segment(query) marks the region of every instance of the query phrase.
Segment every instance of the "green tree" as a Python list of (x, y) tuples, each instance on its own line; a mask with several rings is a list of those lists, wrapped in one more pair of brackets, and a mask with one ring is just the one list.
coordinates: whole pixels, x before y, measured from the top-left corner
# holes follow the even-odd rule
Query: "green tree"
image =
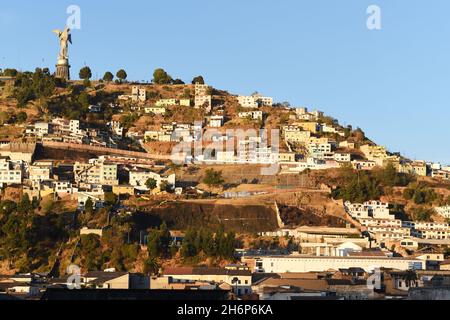
[(152, 229), (148, 234), (147, 247), (149, 255), (152, 258), (156, 258), (160, 256), (162, 252), (162, 245), (160, 231), (156, 229)]
[(8, 68), (3, 71), (3, 75), (7, 77), (16, 77), (18, 75), (18, 71), (15, 69), (10, 69)]
[(23, 214), (32, 213), (33, 209), (33, 207), (29, 197), (28, 194), (24, 194), (22, 197), (22, 198), (18, 205), (17, 209), (19, 213)]
[(181, 253), (184, 258), (188, 258), (196, 256), (198, 251), (195, 245), (195, 244), (197, 237), (197, 231), (193, 229), (188, 229), (185, 234), (181, 249)]
[(217, 171), (213, 169), (207, 169), (205, 173), (205, 177), (203, 179), (203, 183), (209, 186), (210, 187), (216, 187), (221, 186), (224, 182), (222, 175), (222, 171)]
[(117, 73), (116, 75), (120, 82), (120, 83), (124, 82), (127, 78), (127, 74), (125, 70), (124, 69), (120, 69)]
[(80, 93), (77, 99), (77, 100), (83, 108), (88, 108), (90, 104), (90, 96), (84, 91)]
[(159, 273), (160, 266), (156, 259), (151, 257), (147, 259), (144, 264), (144, 273), (147, 274), (155, 275)]
[(114, 75), (110, 72), (108, 71), (104, 74), (103, 79), (105, 82), (109, 82), (113, 81), (114, 77)]
[(111, 205), (111, 206), (116, 204), (117, 202), (117, 195), (112, 192), (109, 192), (105, 193), (105, 202), (107, 205)]
[(80, 68), (79, 74), (79, 78), (83, 80), (90, 80), (92, 76), (92, 74), (91, 69), (87, 66), (86, 66), (81, 69)]
[(179, 79), (174, 79), (176, 80), (173, 80), (172, 84), (177, 85), (183, 85), (185, 84), (183, 80)]
[(100, 239), (98, 235), (89, 234), (91, 235), (82, 235), (80, 243), (80, 253), (82, 265), (87, 269), (93, 271), (100, 270), (103, 264), (102, 258), (101, 247)]
[(3, 111), (1, 111), (0, 114), (0, 125), (3, 125), (9, 121), (10, 117), (8, 113)]
[(145, 184), (146, 186), (149, 190), (153, 190), (157, 188), (157, 181), (155, 179), (151, 178), (149, 178), (146, 182)]
[(172, 185), (166, 181), (162, 181), (160, 185), (160, 190), (164, 192), (164, 191), (166, 192), (170, 192), (172, 188)]
[(18, 123), (22, 123), (26, 122), (26, 121), (28, 117), (26, 112), (22, 111), (17, 114), (16, 119)]
[(88, 214), (92, 214), (94, 211), (94, 203), (91, 198), (88, 198), (85, 203), (85, 213)]
[(193, 78), (192, 83), (193, 84), (198, 84), (196, 83), (204, 85), (205, 83), (203, 76), (197, 76)]
[(158, 84), (171, 84), (173, 80), (171, 76), (163, 69), (161, 68), (159, 68), (155, 70), (153, 74), (153, 83)]

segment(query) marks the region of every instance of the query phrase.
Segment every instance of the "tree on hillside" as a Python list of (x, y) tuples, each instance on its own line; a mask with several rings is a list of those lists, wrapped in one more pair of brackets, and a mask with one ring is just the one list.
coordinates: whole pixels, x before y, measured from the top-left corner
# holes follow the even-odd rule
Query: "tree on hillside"
[(198, 84), (196, 83), (204, 85), (205, 83), (203, 76), (198, 76), (194, 78), (193, 77), (192, 84)]
[(4, 70), (3, 71), (3, 76), (10, 77), (16, 77), (18, 75), (18, 71), (16, 69), (12, 69), (8, 68)]
[(221, 186), (224, 182), (222, 175), (222, 171), (217, 171), (213, 169), (207, 169), (205, 173), (205, 177), (203, 179), (203, 183), (209, 186), (210, 187), (216, 187)]
[(26, 122), (26, 121), (28, 117), (26, 112), (22, 111), (18, 113), (16, 117), (16, 121), (19, 123), (22, 123)]
[(155, 258), (148, 258), (144, 263), (144, 273), (153, 275), (154, 274), (158, 274), (160, 267), (160, 266)]
[(47, 68), (42, 69), (37, 67), (34, 73), (28, 72), (18, 73), (16, 80), (16, 87), (13, 94), (14, 98), (16, 98), (18, 102), (18, 106), (21, 107), (25, 106), (28, 102), (36, 98), (43, 99), (51, 96), (55, 89), (55, 80), (53, 76), (52, 76)]
[(183, 85), (185, 84), (184, 81), (183, 81), (180, 79), (175, 79), (174, 81), (173, 79), (173, 84), (176, 85)]
[(146, 182), (145, 184), (146, 186), (149, 190), (153, 190), (157, 188), (157, 181), (155, 179), (151, 178), (149, 178)]
[(120, 82), (121, 83), (127, 79), (127, 74), (125, 70), (124, 69), (120, 69), (117, 73), (116, 75)]
[(91, 69), (87, 66), (86, 66), (81, 69), (80, 68), (79, 75), (80, 79), (84, 80), (88, 80), (91, 79), (92, 75)]
[(108, 71), (104, 74), (103, 79), (105, 82), (109, 82), (113, 81), (114, 77), (114, 75), (110, 72)]
[(112, 192), (109, 192), (105, 193), (105, 203), (112, 206), (116, 204), (118, 199), (117, 195)]
[(161, 68), (159, 68), (155, 70), (153, 74), (153, 83), (158, 84), (171, 84), (173, 80), (171, 76), (163, 69)]
[(81, 105), (81, 106), (85, 108), (89, 107), (90, 103), (90, 96), (84, 91), (80, 93), (77, 99), (77, 100)]

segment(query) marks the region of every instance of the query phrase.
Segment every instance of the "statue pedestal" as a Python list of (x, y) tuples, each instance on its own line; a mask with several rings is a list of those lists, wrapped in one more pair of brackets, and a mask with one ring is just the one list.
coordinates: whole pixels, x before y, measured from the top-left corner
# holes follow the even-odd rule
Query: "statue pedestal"
[(56, 71), (55, 76), (57, 78), (63, 79), (67, 81), (70, 80), (70, 67), (68, 59), (58, 59), (56, 67)]

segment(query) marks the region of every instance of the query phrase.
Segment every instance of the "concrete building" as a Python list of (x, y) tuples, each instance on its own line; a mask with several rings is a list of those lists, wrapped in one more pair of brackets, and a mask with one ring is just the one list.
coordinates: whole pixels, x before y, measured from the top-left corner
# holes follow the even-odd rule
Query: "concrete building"
[(252, 280), (252, 274), (249, 269), (244, 267), (238, 268), (192, 268), (186, 267), (188, 268), (166, 268), (164, 271), (164, 277), (180, 280), (189, 280), (213, 282), (220, 284), (222, 283), (227, 284), (232, 288), (234, 293), (238, 295), (244, 295), (251, 294)]
[(208, 109), (206, 110), (211, 110), (212, 106), (212, 96), (208, 95), (210, 96), (195, 96), (195, 107), (198, 108), (205, 107)]
[(152, 107), (145, 107), (145, 113), (149, 114), (151, 113), (157, 115), (164, 115), (166, 112), (166, 108), (162, 106), (156, 106)]
[(261, 106), (266, 106), (271, 107), (273, 104), (273, 98), (269, 97), (264, 97), (258, 94), (253, 94), (255, 95), (247, 96), (238, 96), (237, 98), (240, 105), (244, 108), (253, 108), (255, 109)]
[(161, 99), (157, 101), (156, 100), (155, 107), (166, 107), (173, 106), (177, 105), (177, 100), (175, 99)]
[(316, 134), (320, 132), (321, 132), (321, 126), (319, 123), (315, 122), (301, 122), (294, 124), (300, 127), (304, 130), (311, 132), (312, 134)]
[(146, 89), (138, 86), (134, 86), (133, 85), (132, 90), (131, 98), (133, 102), (144, 102), (147, 100)]
[(446, 206), (440, 207), (435, 208), (435, 211), (440, 215), (447, 219), (450, 219), (450, 205)]
[(269, 256), (256, 258), (257, 272), (274, 273), (316, 272), (321, 272), (331, 270), (338, 270), (344, 268), (362, 268), (365, 272), (370, 272), (377, 268), (390, 268), (398, 270), (424, 269), (424, 261), (419, 259), (397, 258), (393, 258), (377, 256), (371, 257), (328, 257), (306, 256), (300, 256), (291, 255), (287, 256)]
[(349, 153), (341, 152), (338, 152), (334, 153), (334, 160), (338, 162), (343, 162), (347, 163), (351, 162), (351, 154)]
[(262, 120), (263, 118), (263, 112), (261, 111), (250, 111), (246, 112), (239, 112), (238, 115), (239, 118), (248, 118), (254, 120)]
[(295, 143), (300, 143), (304, 144), (308, 143), (308, 142), (311, 137), (311, 132), (309, 131), (304, 131), (301, 127), (297, 126), (285, 126), (284, 128), (283, 126), (284, 137), (285, 141)]
[(346, 210), (353, 218), (358, 219), (365, 219), (370, 218), (395, 220), (395, 215), (390, 214), (389, 204), (378, 201), (367, 201), (362, 204), (346, 202), (344, 205)]
[(211, 116), (209, 119), (209, 127), (215, 128), (219, 128), (223, 126), (224, 122), (224, 117), (222, 116)]
[(20, 165), (15, 165), (6, 158), (2, 157), (1, 159), (0, 157), (0, 186), (7, 185), (23, 184), (22, 183), (22, 171)]
[(150, 179), (154, 179), (157, 184), (157, 188), (160, 188), (163, 182), (167, 183), (174, 188), (176, 184), (176, 175), (174, 174), (165, 177), (157, 173), (147, 170), (137, 168), (130, 171), (129, 176), (129, 184), (139, 190), (146, 191), (150, 190), (146, 187), (146, 182)]
[(0, 157), (9, 157), (11, 161), (22, 161), (26, 163), (32, 163), (36, 149), (36, 143), (30, 143), (12, 142), (5, 145), (0, 146)]
[(46, 181), (50, 180), (51, 177), (52, 167), (48, 166), (43, 166), (33, 165), (28, 168), (28, 172), (29, 178), (32, 181), (40, 181), (38, 182)]
[(117, 164), (109, 164), (104, 162), (92, 161), (92, 160), (88, 163), (84, 163), (76, 162), (74, 166), (74, 179), (76, 183), (86, 183), (104, 185), (109, 185), (111, 186), (118, 185), (117, 170)]
[(332, 149), (332, 147), (330, 143), (322, 143), (310, 142), (308, 145), (308, 151), (311, 156), (327, 154), (327, 153), (331, 153)]

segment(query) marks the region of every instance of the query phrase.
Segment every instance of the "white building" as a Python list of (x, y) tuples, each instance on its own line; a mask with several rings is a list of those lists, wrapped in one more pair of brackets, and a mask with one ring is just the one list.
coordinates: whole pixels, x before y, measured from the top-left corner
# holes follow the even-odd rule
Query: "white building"
[(211, 116), (209, 119), (209, 127), (218, 128), (222, 127), (224, 123), (224, 117), (222, 116)]
[(450, 205), (446, 206), (434, 208), (437, 213), (445, 218), (450, 219)]
[(117, 170), (117, 164), (110, 164), (98, 161), (95, 158), (88, 163), (84, 163), (76, 162), (74, 166), (74, 177), (76, 183), (88, 183), (93, 184), (108, 185), (113, 186), (118, 185)]
[(249, 118), (255, 120), (262, 120), (263, 118), (263, 112), (261, 111), (249, 111), (247, 112), (242, 112), (238, 113), (238, 117), (241, 118)]
[(216, 160), (219, 162), (227, 163), (236, 161), (235, 151), (234, 150), (232, 151), (217, 151), (216, 154)]
[(147, 107), (143, 110), (145, 110), (145, 113), (149, 114), (151, 113), (157, 115), (164, 115), (166, 112), (166, 108), (162, 106), (156, 106), (152, 107)]
[(104, 192), (101, 190), (97, 191), (91, 192), (78, 192), (77, 196), (78, 208), (81, 209), (85, 209), (86, 202), (87, 202), (89, 198), (91, 200), (93, 204), (93, 208), (96, 209), (104, 207), (105, 202), (104, 201)]
[(46, 181), (50, 180), (51, 176), (51, 172), (52, 170), (51, 166), (41, 166), (33, 165), (28, 168), (29, 175), (29, 179), (32, 181), (37, 181), (39, 182)]
[(372, 257), (328, 257), (306, 256), (297, 256), (291, 255), (289, 256), (273, 256), (261, 257), (256, 260), (256, 264), (259, 272), (272, 273), (294, 273), (317, 272), (322, 272), (330, 270), (337, 270), (345, 268), (361, 268), (368, 272), (370, 272), (377, 268), (390, 268), (398, 270), (424, 269), (424, 261), (417, 259), (398, 258), (380, 257), (376, 256)]
[(157, 173), (148, 170), (138, 169), (134, 169), (129, 172), (129, 184), (139, 190), (144, 191), (148, 191), (146, 184), (149, 179), (155, 179), (156, 183), (159, 189), (164, 181), (174, 188), (176, 184), (176, 178), (175, 173), (167, 177), (163, 177), (163, 176)]
[(351, 154), (349, 153), (340, 152), (336, 152), (335, 154), (334, 152), (334, 160), (338, 162), (351, 162)]
[(245, 108), (257, 108), (261, 106), (265, 106), (272, 107), (273, 103), (273, 98), (269, 97), (264, 97), (258, 94), (253, 94), (255, 95), (247, 96), (238, 96), (237, 98), (240, 105)]
[(308, 144), (308, 151), (310, 155), (318, 155), (322, 154), (331, 153), (332, 149), (332, 147), (331, 143), (320, 143), (312, 142)]
[[(166, 107), (173, 106), (177, 105), (177, 100), (175, 99), (159, 99), (161, 100), (156, 101), (155, 106), (158, 107)], [(147, 111), (147, 108), (146, 109)]]
[(362, 204), (346, 202), (344, 206), (346, 210), (353, 218), (358, 219), (365, 219), (369, 218), (395, 220), (395, 215), (390, 214), (389, 205), (388, 203), (384, 203), (380, 201), (367, 201)]
[(55, 194), (60, 197), (64, 197), (73, 195), (77, 193), (78, 193), (78, 189), (72, 185), (72, 183), (68, 181), (55, 181), (53, 182), (54, 190)]
[(0, 186), (5, 185), (9, 185), (22, 184), (22, 171), (20, 165), (15, 165), (7, 159), (5, 158), (0, 158)]
[(145, 88), (144, 88), (137, 86), (133, 86), (132, 88), (132, 92), (131, 97), (132, 101), (137, 102), (145, 102), (147, 98), (146, 92)]
[(211, 110), (212, 104), (212, 96), (208, 95), (210, 96), (195, 96), (195, 108), (198, 108), (206, 106), (207, 110)]

